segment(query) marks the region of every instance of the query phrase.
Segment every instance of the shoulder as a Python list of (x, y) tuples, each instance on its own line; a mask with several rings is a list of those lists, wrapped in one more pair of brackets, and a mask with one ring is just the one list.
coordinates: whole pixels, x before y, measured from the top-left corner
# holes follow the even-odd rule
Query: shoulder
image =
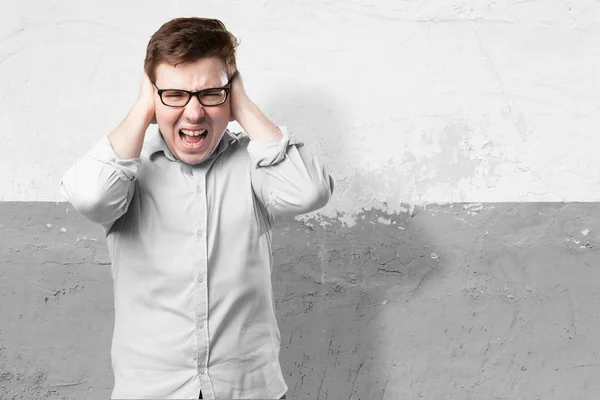
[(237, 157), (248, 157), (247, 149), (250, 142), (249, 137), (243, 132), (233, 132), (226, 129), (224, 136), (222, 140), (227, 144), (226, 153), (229, 153), (229, 155), (234, 155)]

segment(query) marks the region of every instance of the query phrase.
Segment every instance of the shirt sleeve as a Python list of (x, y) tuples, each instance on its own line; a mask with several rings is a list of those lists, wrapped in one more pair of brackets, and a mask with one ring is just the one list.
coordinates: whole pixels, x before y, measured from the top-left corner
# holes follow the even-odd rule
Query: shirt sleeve
[(303, 143), (296, 141), (289, 136), (285, 128), (281, 128), (283, 135), (282, 140), (251, 140), (248, 146), (248, 152), (252, 163), (251, 170), (252, 183), (255, 195), (266, 210), (271, 221), (284, 216), (295, 216), (316, 210), (327, 204), (333, 192), (334, 186), (333, 180), (318, 160), (303, 148)]
[(115, 153), (108, 137), (105, 136), (97, 142), (89, 152), (79, 159), (63, 174), (60, 184), (60, 192), (78, 211), (91, 221), (101, 224), (108, 231), (111, 225), (126, 212), (133, 196), (135, 191), (135, 184), (141, 164), (141, 158), (136, 158), (121, 160)]

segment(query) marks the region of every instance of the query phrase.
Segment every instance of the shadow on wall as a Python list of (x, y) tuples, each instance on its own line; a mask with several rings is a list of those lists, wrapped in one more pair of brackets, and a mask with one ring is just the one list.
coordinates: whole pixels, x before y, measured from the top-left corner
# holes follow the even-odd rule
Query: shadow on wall
[[(413, 214), (388, 215), (380, 210), (363, 210), (352, 227), (345, 226), (339, 218), (321, 218), (302, 222), (293, 220), (282, 222), (275, 227), (273, 239), (274, 266), (273, 281), (276, 306), (282, 338), (281, 360), (283, 372), (289, 387), (288, 396), (296, 399), (359, 398), (379, 399), (385, 397), (387, 358), (383, 355), (381, 331), (387, 329), (378, 316), (392, 297), (408, 299), (416, 296), (427, 280), (442, 268), (437, 260), (432, 258), (431, 241)], [(345, 151), (344, 116), (350, 111), (340, 109), (340, 101), (316, 87), (310, 87), (296, 92), (281, 92), (263, 109), (275, 122), (288, 127), (289, 132), (310, 146), (314, 143), (319, 149), (310, 149), (331, 172), (333, 166), (344, 169), (346, 163), (355, 163)]]
[[(397, 349), (391, 346), (398, 340), (390, 336), (398, 322), (382, 320), (383, 312), (390, 307), (390, 303), (404, 303), (419, 298), (423, 288), (433, 277), (439, 275), (443, 268), (418, 213), (412, 214), (389, 215), (379, 210), (363, 210), (358, 216), (354, 227), (344, 226), (340, 220), (335, 218), (316, 221), (289, 221), (276, 227), (273, 241), (274, 263), (274, 288), (282, 338), (281, 362), (289, 389), (289, 397), (300, 399), (380, 399), (385, 398), (386, 383), (393, 360), (385, 354)], [(401, 309), (391, 318), (400, 322), (403, 318)]]
[[(294, 220), (284, 221), (275, 227), (273, 238), (274, 267), (273, 274), (274, 293), (281, 333), (282, 350), (280, 356), (283, 372), (289, 387), (288, 397), (298, 399), (377, 399), (384, 398), (391, 363), (382, 347), (394, 342), (393, 338), (381, 338), (388, 332), (393, 332), (380, 316), (390, 299), (408, 301), (418, 296), (423, 285), (442, 269), (426, 229), (418, 215), (409, 213), (389, 215), (381, 210), (364, 210), (357, 215), (356, 225), (349, 227), (338, 218), (321, 217), (304, 222)], [(344, 169), (346, 163), (356, 163), (345, 150), (344, 117), (350, 111), (340, 109), (341, 102), (314, 86), (295, 92), (281, 92), (263, 109), (275, 122), (288, 127), (289, 132), (309, 146), (314, 143), (319, 149), (310, 148), (330, 172), (333, 166)], [(361, 209), (361, 204), (356, 204), (354, 209)]]
[(289, 133), (307, 146), (313, 154), (318, 154), (321, 162), (330, 172), (339, 160), (346, 160), (343, 153), (344, 149), (343, 135), (344, 125), (344, 115), (349, 111), (341, 109), (341, 101), (330, 94), (315, 86), (316, 87), (305, 87), (297, 91), (283, 91), (275, 94), (271, 97), (269, 102), (264, 105), (263, 110), (276, 124), (287, 127)]

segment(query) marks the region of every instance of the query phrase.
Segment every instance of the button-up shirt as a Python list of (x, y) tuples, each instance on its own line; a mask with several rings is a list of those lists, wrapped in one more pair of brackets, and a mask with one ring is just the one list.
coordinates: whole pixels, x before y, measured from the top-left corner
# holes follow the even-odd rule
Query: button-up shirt
[(276, 319), (272, 286), (271, 227), (277, 219), (313, 211), (325, 205), (333, 192), (333, 180), (318, 161), (285, 133), (282, 140), (256, 140), (226, 131), (212, 157), (197, 165), (188, 165), (175, 158), (158, 130), (147, 135), (139, 158), (121, 159), (115, 154), (108, 137), (104, 137), (64, 173), (59, 190), (86, 217), (105, 228), (114, 284), (115, 320), (111, 354), (115, 383), (111, 398), (197, 398), (201, 390), (204, 398), (280, 398), (287, 390), (279, 362), (280, 334)]

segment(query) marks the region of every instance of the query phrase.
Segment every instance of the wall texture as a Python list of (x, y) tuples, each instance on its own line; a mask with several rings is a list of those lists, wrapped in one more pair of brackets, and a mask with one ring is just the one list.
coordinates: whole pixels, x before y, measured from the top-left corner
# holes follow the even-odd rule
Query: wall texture
[(598, 316), (600, 163), (596, 153), (600, 120), (600, 4), (597, 0), (495, 1), (458, 0), (394, 1), (164, 1), (93, 2), (24, 0), (3, 5), (0, 14), (0, 322), (0, 399), (107, 399), (112, 385), (109, 351), (113, 320), (112, 285), (102, 230), (83, 219), (57, 192), (61, 173), (79, 156), (120, 122), (136, 98), (145, 46), (151, 34), (171, 17), (196, 15), (220, 18), (241, 40), (238, 62), (250, 94), (266, 113), (305, 143), (328, 167), (337, 182), (334, 198), (322, 211), (278, 225), (274, 238), (274, 281), (282, 338), (282, 365), (290, 388), (289, 399), (600, 399)]

